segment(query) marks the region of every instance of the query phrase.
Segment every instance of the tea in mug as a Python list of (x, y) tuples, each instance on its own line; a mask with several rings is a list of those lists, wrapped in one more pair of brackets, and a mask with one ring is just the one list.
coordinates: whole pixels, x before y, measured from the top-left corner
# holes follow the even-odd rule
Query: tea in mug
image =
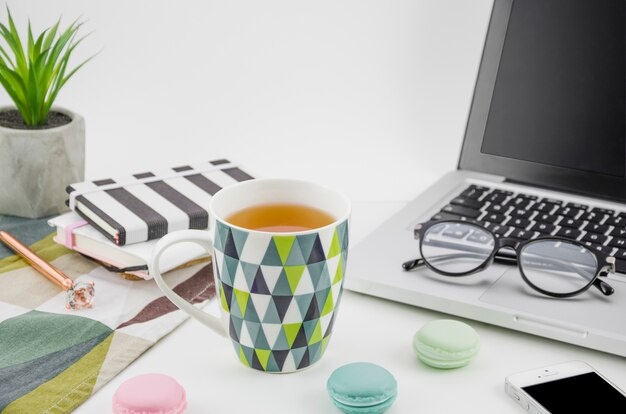
[(315, 229), (323, 227), (333, 223), (336, 219), (325, 211), (313, 207), (296, 204), (277, 203), (275, 204), (266, 204), (249, 207), (241, 210), (233, 214), (226, 218), (227, 222), (246, 229), (270, 232), (297, 232)]

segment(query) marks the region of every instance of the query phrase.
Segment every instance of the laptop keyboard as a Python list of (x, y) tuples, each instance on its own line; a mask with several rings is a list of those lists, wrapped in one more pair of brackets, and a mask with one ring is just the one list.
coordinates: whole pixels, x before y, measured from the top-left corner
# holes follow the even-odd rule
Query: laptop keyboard
[(431, 220), (465, 220), (476, 221), (493, 232), (497, 237), (507, 237), (522, 240), (530, 240), (543, 236), (558, 236), (578, 241), (593, 249), (601, 251), (616, 258), (616, 270), (620, 273), (626, 273), (626, 212), (616, 212), (612, 210), (550, 198), (542, 198), (532, 195), (474, 185), (470, 185), (432, 217)]

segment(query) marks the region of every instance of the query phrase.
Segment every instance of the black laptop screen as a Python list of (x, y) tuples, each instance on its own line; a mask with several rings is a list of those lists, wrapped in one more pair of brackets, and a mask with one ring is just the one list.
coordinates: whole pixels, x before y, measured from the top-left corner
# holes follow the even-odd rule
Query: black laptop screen
[(512, 7), (481, 148), (482, 153), (560, 167), (620, 177), (626, 177), (626, 98), (626, 9), (624, 0), (514, 0)]

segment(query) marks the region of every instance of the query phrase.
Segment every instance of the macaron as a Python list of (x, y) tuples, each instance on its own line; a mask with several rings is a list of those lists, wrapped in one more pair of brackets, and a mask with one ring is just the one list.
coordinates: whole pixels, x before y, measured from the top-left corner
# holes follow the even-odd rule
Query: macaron
[(387, 410), (395, 401), (397, 394), (397, 382), (393, 375), (386, 369), (375, 364), (364, 362), (357, 362), (344, 365), (334, 370), (327, 382), (327, 390), (334, 405), (347, 414), (380, 414)]
[(461, 367), (467, 365), (478, 354), (480, 347), (480, 340), (478, 334), (472, 327), (465, 323), (454, 320), (444, 319), (430, 322), (423, 326), (415, 335), (413, 341), (413, 347), (419, 359), (428, 366), (441, 369), (448, 369)]
[(162, 374), (144, 374), (132, 378), (122, 383), (115, 393), (113, 399), (113, 414), (179, 414), (183, 413), (187, 405), (185, 390), (176, 380), (169, 376)]

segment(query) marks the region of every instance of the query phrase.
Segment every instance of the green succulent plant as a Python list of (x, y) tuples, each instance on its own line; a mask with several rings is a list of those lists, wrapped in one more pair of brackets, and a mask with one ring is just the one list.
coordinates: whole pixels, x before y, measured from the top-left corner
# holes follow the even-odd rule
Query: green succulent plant
[(64, 30), (60, 29), (61, 18), (53, 26), (45, 30), (35, 38), (32, 33), (30, 20), (28, 24), (27, 48), (25, 49), (19, 35), (8, 7), (7, 6), (8, 26), (0, 22), (0, 37), (7, 45), (0, 44), (0, 83), (11, 98), (21, 115), (26, 125), (37, 126), (45, 124), (50, 110), (59, 92), (71, 77), (84, 65), (96, 55), (91, 56), (72, 69), (68, 69), (68, 64), (73, 51), (83, 41), (86, 36), (77, 38), (77, 34), (83, 23), (77, 20), (72, 23)]

